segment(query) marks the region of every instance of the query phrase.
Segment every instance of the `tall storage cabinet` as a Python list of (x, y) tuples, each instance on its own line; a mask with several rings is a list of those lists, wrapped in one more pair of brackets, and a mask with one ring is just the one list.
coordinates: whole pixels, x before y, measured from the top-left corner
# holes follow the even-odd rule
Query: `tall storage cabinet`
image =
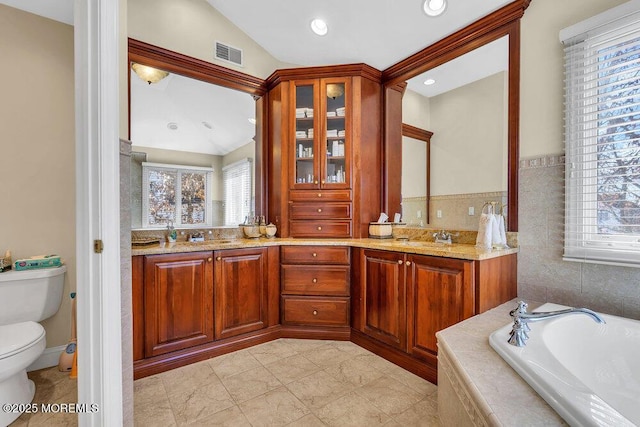
[(376, 219), (381, 209), (381, 137), (380, 133), (381, 95), (380, 72), (363, 64), (341, 66), (278, 70), (267, 80), (269, 87), (268, 97), (270, 116), (269, 136), (272, 145), (268, 159), (268, 214), (278, 227), (280, 237), (322, 237), (333, 238), (366, 237), (369, 222)]

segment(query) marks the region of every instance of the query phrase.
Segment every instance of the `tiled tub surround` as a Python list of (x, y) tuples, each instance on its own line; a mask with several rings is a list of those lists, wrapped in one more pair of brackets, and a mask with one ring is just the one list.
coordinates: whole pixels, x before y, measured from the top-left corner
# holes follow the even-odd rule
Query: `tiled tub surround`
[[(535, 425), (556, 426), (567, 425), (564, 421), (489, 345), (488, 337), (495, 330), (511, 322), (509, 311), (516, 307), (518, 300), (513, 300), (477, 316), (468, 319), (437, 333), (439, 350), (438, 361), (438, 412), (442, 425), (462, 427), (467, 426)], [(530, 302), (532, 311), (539, 303)]]
[(640, 268), (562, 261), (564, 226), (564, 155), (554, 155), (520, 161), (519, 194), (519, 237), (520, 251), (518, 257), (518, 295), (524, 299), (548, 302), (571, 306), (584, 306), (596, 311), (640, 320)]

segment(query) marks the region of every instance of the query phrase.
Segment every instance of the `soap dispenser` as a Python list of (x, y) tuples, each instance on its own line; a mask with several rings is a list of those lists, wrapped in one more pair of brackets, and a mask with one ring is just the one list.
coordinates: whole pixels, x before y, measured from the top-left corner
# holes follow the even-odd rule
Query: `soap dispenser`
[(168, 230), (167, 235), (167, 241), (170, 243), (176, 242), (177, 238), (177, 232), (175, 229), (171, 220), (168, 221), (167, 230)]

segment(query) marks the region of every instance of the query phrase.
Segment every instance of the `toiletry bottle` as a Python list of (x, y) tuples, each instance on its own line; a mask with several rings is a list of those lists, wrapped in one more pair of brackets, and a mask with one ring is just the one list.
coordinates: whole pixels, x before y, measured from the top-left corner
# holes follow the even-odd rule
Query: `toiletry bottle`
[(168, 222), (167, 229), (168, 231), (167, 238), (169, 242), (175, 242), (177, 239), (177, 232), (173, 226), (173, 223), (170, 219)]

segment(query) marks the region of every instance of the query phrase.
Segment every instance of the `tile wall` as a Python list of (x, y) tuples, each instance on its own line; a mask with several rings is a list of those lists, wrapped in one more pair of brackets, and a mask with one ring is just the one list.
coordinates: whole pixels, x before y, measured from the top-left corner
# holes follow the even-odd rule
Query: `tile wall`
[(636, 319), (640, 319), (640, 268), (624, 267), (563, 261), (564, 199), (564, 155), (558, 155), (520, 160), (519, 190), (519, 230), (518, 234), (520, 249), (518, 256), (518, 296), (526, 299), (552, 302), (573, 306), (583, 306), (602, 312)]

